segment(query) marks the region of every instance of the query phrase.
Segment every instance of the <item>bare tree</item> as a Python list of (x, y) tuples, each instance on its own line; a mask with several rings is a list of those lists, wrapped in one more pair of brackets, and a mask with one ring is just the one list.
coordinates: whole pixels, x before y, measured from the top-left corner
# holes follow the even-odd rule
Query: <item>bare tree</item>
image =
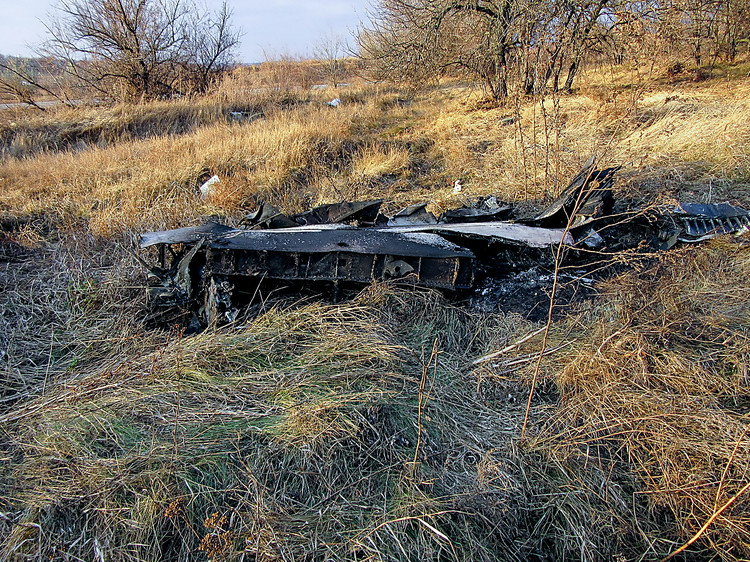
[(743, 43), (750, 47), (750, 0), (724, 0), (720, 14), (720, 21), (717, 27), (718, 31), (718, 35), (717, 39), (722, 46), (722, 51), (728, 61), (733, 62), (738, 54), (739, 46)]
[(494, 99), (507, 97), (511, 89), (528, 94), (550, 87), (556, 90), (561, 88), (561, 72), (567, 71), (564, 87), (570, 89), (585, 52), (596, 38), (606, 32), (605, 10), (616, 0), (382, 0), (372, 20), (371, 26), (359, 34), (360, 55), (370, 62), (376, 74), (421, 79), (451, 70), (461, 71), (471, 78), (481, 80)]
[(150, 99), (169, 96), (190, 89), (205, 91), (215, 73), (230, 62), (232, 50), (238, 42), (238, 35), (229, 25), (230, 13), (225, 4), (215, 16), (184, 0), (59, 0), (56, 15), (46, 26), (50, 37), (44, 48), (45, 52), (67, 62), (67, 70), (86, 85), (104, 96), (131, 99)]
[(345, 74), (346, 68), (344, 57), (348, 51), (347, 44), (344, 38), (339, 35), (330, 34), (323, 37), (318, 43), (314, 54), (315, 58), (322, 63), (324, 76), (331, 86), (335, 88), (341, 83)]
[(233, 28), (231, 24), (232, 13), (225, 1), (216, 13), (199, 13), (194, 11), (188, 29), (188, 38), (185, 51), (185, 59), (181, 64), (184, 73), (190, 80), (192, 88), (199, 92), (206, 92), (218, 77), (230, 68), (233, 58), (233, 51), (239, 41), (239, 35)]

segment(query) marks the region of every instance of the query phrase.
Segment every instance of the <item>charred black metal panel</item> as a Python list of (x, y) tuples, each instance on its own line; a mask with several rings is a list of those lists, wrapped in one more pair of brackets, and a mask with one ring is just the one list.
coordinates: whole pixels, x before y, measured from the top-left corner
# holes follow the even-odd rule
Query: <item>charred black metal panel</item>
[(447, 257), (431, 257), (367, 254), (340, 252), (311, 253), (307, 252), (288, 252), (209, 248), (206, 253), (205, 277), (218, 276), (250, 277), (294, 281), (342, 281), (366, 284), (378, 281), (401, 279), (429, 287), (452, 290), (470, 288), (473, 282), (473, 258), (469, 255), (458, 255)]
[(692, 241), (701, 239), (708, 236), (733, 233), (746, 229), (750, 226), (750, 212), (726, 203), (712, 205), (700, 204), (679, 204), (675, 210), (675, 216), (681, 223), (683, 230), (680, 239), (684, 241)]
[(142, 235), (141, 247), (158, 246), (160, 266), (149, 268), (156, 283), (148, 293), (163, 305), (189, 305), (204, 324), (235, 319), (237, 311), (237, 302), (262, 280), (302, 283), (315, 282), (368, 284), (373, 282), (393, 280), (439, 289), (454, 290), (472, 288), (480, 277), (507, 275), (524, 267), (547, 262), (559, 244), (574, 244), (573, 236), (564, 227), (583, 224), (607, 211), (609, 191), (616, 168), (597, 172), (592, 160), (563, 193), (545, 212), (527, 221), (500, 221), (512, 212), (492, 198), (479, 200), (475, 206), (447, 212), (438, 221), (423, 204), (411, 206), (389, 219), (378, 214), (382, 201), (346, 202), (320, 206), (301, 214), (289, 216), (264, 203), (242, 222), (242, 228), (232, 228), (216, 223)]
[(355, 222), (360, 226), (370, 226), (374, 225), (381, 205), (384, 200), (373, 200), (371, 201), (366, 201), (344, 202), (331, 204), (321, 205), (303, 213), (295, 215), (291, 218), (300, 225), (311, 225)]
[(369, 228), (361, 229), (339, 225), (328, 225), (328, 229), (322, 226), (268, 231), (253, 231), (235, 230), (210, 240), (209, 245), (214, 248), (261, 251), (321, 253), (330, 252), (361, 253), (446, 258), (463, 256), (472, 257), (471, 252), (431, 232), (416, 232)]
[(159, 244), (191, 244), (210, 236), (219, 236), (232, 231), (232, 228), (215, 222), (207, 222), (206, 224), (196, 227), (189, 227), (165, 231), (161, 231), (142, 234), (141, 239), (140, 247), (144, 248)]
[(614, 175), (621, 167), (616, 167), (603, 170), (595, 170), (596, 159), (592, 157), (589, 161), (563, 192), (541, 213), (532, 219), (523, 222), (538, 226), (564, 228), (568, 224), (572, 227), (581, 226), (609, 213), (612, 208), (614, 201), (612, 193), (612, 187)]
[(659, 227), (657, 247), (663, 250), (670, 248), (679, 241), (684, 242), (696, 242), (724, 234), (738, 234), (750, 230), (750, 212), (746, 210), (727, 203), (712, 204), (680, 203), (675, 208), (661, 212), (658, 219)]

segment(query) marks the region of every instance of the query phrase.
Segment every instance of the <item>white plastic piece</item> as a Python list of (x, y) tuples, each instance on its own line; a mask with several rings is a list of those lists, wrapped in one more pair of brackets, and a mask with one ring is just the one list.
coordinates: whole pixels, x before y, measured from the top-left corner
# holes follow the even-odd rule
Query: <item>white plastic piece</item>
[(213, 186), (220, 183), (220, 178), (216, 175), (214, 175), (209, 179), (202, 185), (200, 187), (201, 198), (205, 199), (211, 196), (214, 190)]

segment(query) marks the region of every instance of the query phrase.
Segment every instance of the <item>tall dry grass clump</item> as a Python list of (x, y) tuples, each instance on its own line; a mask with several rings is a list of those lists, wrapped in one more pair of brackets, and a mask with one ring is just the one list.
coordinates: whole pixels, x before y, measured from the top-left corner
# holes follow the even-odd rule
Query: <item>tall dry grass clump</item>
[[(540, 430), (534, 445), (559, 462), (598, 467), (624, 481), (634, 477), (632, 495), (647, 505), (655, 518), (661, 512), (674, 516), (674, 531), (683, 543), (700, 534), (692, 552), (711, 551), (726, 560), (741, 560), (750, 556), (750, 527), (748, 483), (750, 479), (750, 377), (748, 369), (750, 362), (750, 252), (747, 245), (717, 240), (704, 249), (688, 248), (659, 256), (656, 264), (642, 273), (629, 273), (607, 282), (597, 304), (565, 325), (573, 331), (565, 334), (577, 342), (569, 353), (546, 367), (559, 392), (559, 406)], [(650, 537), (652, 548), (647, 557), (663, 555), (680, 545), (676, 542), (669, 545), (663, 535)]]
[(142, 328), (147, 317), (143, 275), (138, 263), (115, 244), (97, 244), (90, 237), (80, 233), (57, 243), (44, 245), (28, 232), (38, 227), (26, 225), (17, 237), (23, 244), (13, 243), (0, 235), (0, 379), (0, 416), (19, 403), (41, 393), (58, 382), (72, 376), (80, 369), (87, 369), (111, 358), (148, 353), (164, 336), (156, 332), (147, 332)]

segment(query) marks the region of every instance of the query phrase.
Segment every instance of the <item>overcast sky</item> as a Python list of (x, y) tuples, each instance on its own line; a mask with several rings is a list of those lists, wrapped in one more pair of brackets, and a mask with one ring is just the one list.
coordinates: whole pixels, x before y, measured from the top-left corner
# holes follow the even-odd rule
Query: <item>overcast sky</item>
[[(243, 31), (237, 58), (242, 62), (261, 62), (267, 57), (274, 58), (281, 56), (309, 56), (314, 50), (315, 46), (324, 36), (337, 35), (348, 37), (361, 21), (366, 19), (371, 0), (227, 0), (234, 13), (234, 25)], [(0, 54), (32, 56), (35, 48), (44, 40), (45, 27), (41, 22), (52, 10), (56, 0), (0, 0)], [(221, 0), (205, 0), (209, 7), (219, 6)]]

